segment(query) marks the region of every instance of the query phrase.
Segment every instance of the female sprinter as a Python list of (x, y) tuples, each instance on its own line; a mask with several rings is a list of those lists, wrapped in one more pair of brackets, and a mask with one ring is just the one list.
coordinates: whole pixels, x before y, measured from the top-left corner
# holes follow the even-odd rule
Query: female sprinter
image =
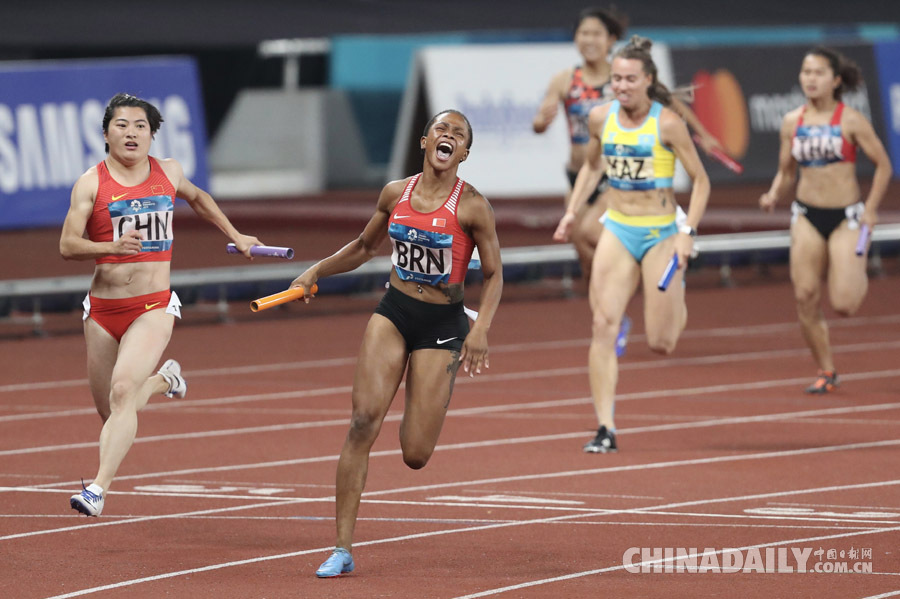
[[(624, 35), (627, 25), (627, 16), (613, 10), (590, 7), (580, 13), (574, 26), (574, 43), (582, 58), (581, 65), (562, 70), (551, 79), (543, 100), (533, 120), (533, 130), (539, 134), (545, 132), (557, 115), (561, 104), (566, 112), (570, 139), (570, 154), (565, 168), (571, 187), (583, 163), (589, 141), (588, 114), (592, 108), (613, 99), (610, 87), (610, 64), (608, 57), (613, 46)], [(571, 237), (579, 258), (584, 279), (589, 281), (594, 251), (602, 229), (599, 219), (606, 207), (605, 201), (599, 197), (607, 186), (606, 178), (602, 177), (597, 187), (592, 188), (587, 201), (581, 205), (572, 228)], [(710, 134), (691, 109), (674, 97), (671, 107), (684, 118), (701, 139), (701, 145), (706, 152), (713, 149), (724, 150), (718, 140)]]
[[(353, 571), (352, 537), (367, 473), (369, 454), (406, 369), (406, 404), (399, 435), (404, 462), (413, 470), (424, 467), (434, 451), (450, 401), (456, 374), (460, 365), (471, 376), (488, 367), (487, 334), (500, 300), (503, 285), (499, 246), (491, 206), (476, 189), (456, 176), (459, 164), (468, 158), (473, 132), (464, 114), (448, 109), (431, 118), (420, 141), (424, 156), (423, 173), (387, 184), (380, 194), (375, 212), (360, 236), (336, 253), (312, 266), (291, 284), (308, 290), (320, 278), (353, 270), (372, 258), (387, 237), (393, 245), (390, 287), (370, 319), (364, 335), (353, 384), (351, 424), (338, 462), (336, 478), (336, 512), (337, 540), (335, 550), (315, 573), (322, 579)], [(463, 306), (464, 281), (470, 256), (475, 246), (479, 250), (484, 280), (478, 316), (470, 330)]]
[[(617, 451), (613, 414), (618, 367), (614, 344), (624, 311), (639, 283), (643, 283), (645, 328), (650, 348), (665, 354), (672, 352), (688, 318), (682, 276), (693, 246), (693, 236), (707, 205), (710, 183), (683, 120), (668, 107), (672, 95), (657, 79), (657, 70), (650, 54), (651, 41), (636, 36), (613, 57), (611, 83), (616, 100), (592, 109), (589, 118), (590, 141), (568, 207), (553, 237), (560, 242), (568, 240), (579, 210), (601, 178), (604, 162), (611, 189), (605, 194), (609, 206), (604, 218), (604, 228), (593, 257), (589, 296), (593, 315), (592, 338), (589, 353), (589, 377), (599, 428), (595, 438), (584, 446), (585, 452), (602, 453)], [(694, 182), (685, 224), (676, 224), (676, 207), (672, 182), (676, 156)], [(657, 282), (675, 253), (679, 268), (666, 292), (657, 290)]]
[[(877, 222), (877, 210), (885, 194), (892, 172), (889, 157), (868, 120), (859, 112), (841, 102), (843, 91), (856, 89), (862, 79), (859, 67), (832, 49), (818, 47), (809, 51), (803, 59), (799, 79), (807, 103), (785, 115), (781, 128), (778, 170), (770, 188), (760, 199), (760, 208), (771, 211), (779, 200), (789, 194), (796, 179), (799, 164), (800, 177), (792, 209), (790, 269), (801, 331), (818, 367), (818, 375), (806, 393), (823, 394), (834, 390), (839, 384), (829, 340), (828, 329), (821, 306), (822, 281), (826, 276), (831, 305), (840, 315), (851, 315), (859, 308), (867, 292), (866, 258), (854, 255), (861, 225), (867, 225), (871, 230)], [(861, 192), (855, 175), (855, 162), (857, 145), (875, 165), (875, 173), (865, 203), (860, 200)]]
[(104, 424), (100, 434), (100, 466), (92, 484), (70, 498), (70, 507), (88, 516), (99, 516), (103, 509), (106, 494), (118, 468), (133, 443), (137, 429), (137, 412), (146, 405), (151, 395), (161, 392), (169, 397), (184, 397), (187, 387), (178, 362), (169, 359), (155, 375), (154, 370), (169, 341), (175, 317), (180, 317), (180, 302), (169, 286), (170, 264), (174, 236), (172, 225), (174, 197), (185, 199), (195, 212), (218, 227), (249, 258), (250, 246), (261, 243), (254, 237), (243, 236), (234, 228), (209, 194), (193, 185), (184, 175), (181, 165), (173, 159), (160, 160), (149, 156), (151, 141), (163, 120), (156, 106), (129, 94), (117, 94), (109, 102), (101, 123), (108, 157), (88, 170), (74, 183), (70, 207), (62, 228), (59, 251), (66, 260), (95, 260), (96, 266), (88, 296), (84, 300), (84, 324), (89, 382), (95, 405)]

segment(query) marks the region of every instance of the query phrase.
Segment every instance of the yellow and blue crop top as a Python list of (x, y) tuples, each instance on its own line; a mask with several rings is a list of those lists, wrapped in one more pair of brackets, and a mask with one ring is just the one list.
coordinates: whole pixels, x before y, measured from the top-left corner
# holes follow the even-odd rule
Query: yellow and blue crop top
[(629, 129), (622, 126), (619, 122), (618, 116), (620, 105), (619, 100), (613, 100), (602, 131), (602, 152), (607, 162), (607, 174), (611, 187), (622, 190), (645, 190), (672, 187), (675, 167), (675, 156), (673, 151), (660, 142), (659, 120), (663, 105), (654, 101), (644, 122), (638, 127)]

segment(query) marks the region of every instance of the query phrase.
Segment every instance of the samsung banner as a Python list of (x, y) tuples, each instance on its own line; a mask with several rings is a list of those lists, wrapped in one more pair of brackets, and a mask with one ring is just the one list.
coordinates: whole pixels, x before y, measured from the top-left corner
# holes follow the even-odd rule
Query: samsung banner
[(191, 58), (174, 58), (0, 63), (0, 229), (61, 225), (67, 213), (72, 185), (85, 170), (105, 158), (102, 122), (105, 106), (113, 95), (122, 91), (146, 99), (159, 108), (164, 120), (151, 148), (151, 155), (161, 158), (175, 158), (181, 163), (187, 177), (200, 187), (208, 187), (203, 106), (200, 95), (196, 65)]
[[(474, 141), (470, 158), (460, 168), (460, 176), (470, 182), (489, 198), (564, 195), (568, 187), (564, 171), (569, 152), (568, 132), (563, 107), (549, 129), (541, 135), (533, 133), (532, 122), (552, 77), (562, 70), (579, 64), (580, 58), (572, 43), (539, 43), (429, 47), (419, 52), (412, 70), (400, 114), (389, 173), (391, 179), (403, 178), (421, 170), (422, 162), (418, 140), (428, 119), (440, 110), (454, 108), (464, 113), (472, 124)], [(662, 44), (653, 46), (653, 55), (663, 82), (670, 83), (672, 79), (668, 50)]]

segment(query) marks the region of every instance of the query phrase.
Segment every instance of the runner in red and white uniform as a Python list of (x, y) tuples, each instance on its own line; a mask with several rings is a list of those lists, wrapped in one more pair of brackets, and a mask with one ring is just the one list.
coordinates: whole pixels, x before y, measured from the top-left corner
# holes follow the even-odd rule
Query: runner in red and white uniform
[[(830, 302), (835, 311), (843, 315), (854, 314), (865, 298), (867, 287), (866, 259), (855, 254), (861, 224), (873, 228), (877, 222), (877, 210), (886, 192), (892, 171), (889, 157), (867, 118), (858, 111), (842, 103), (843, 93), (861, 84), (861, 72), (856, 65), (832, 49), (817, 47), (806, 53), (798, 76), (807, 103), (785, 115), (781, 128), (778, 170), (770, 188), (760, 199), (761, 209), (772, 211), (779, 200), (790, 194), (799, 174), (795, 200), (792, 205), (790, 268), (801, 331), (819, 370), (815, 381), (805, 391), (819, 395), (834, 390), (839, 384), (829, 340), (828, 329), (821, 306), (822, 283), (827, 280)], [(863, 202), (855, 170), (857, 146), (877, 166), (867, 198)]]
[[(502, 268), (493, 212), (487, 200), (470, 184), (457, 177), (458, 166), (468, 158), (473, 132), (466, 116), (451, 109), (437, 114), (427, 125), (420, 142), (424, 155), (423, 173), (387, 184), (379, 196), (376, 211), (359, 237), (303, 273), (291, 285), (311, 289), (318, 279), (355, 269), (373, 257), (387, 238), (392, 243), (392, 268), (388, 290), (369, 321), (363, 339), (353, 384), (351, 424), (338, 461), (336, 480), (336, 548), (315, 573), (321, 578), (332, 577), (353, 571), (352, 538), (367, 474), (369, 453), (406, 371), (406, 394), (400, 439), (404, 462), (412, 469), (424, 468), (434, 451), (449, 404), (459, 366), (471, 377), (488, 367), (487, 335), (502, 293)], [(478, 317), (470, 328), (463, 304), (464, 284), (470, 256), (476, 246), (480, 254), (483, 279)]]
[(185, 199), (195, 212), (218, 227), (249, 259), (249, 248), (260, 241), (238, 233), (207, 192), (195, 187), (184, 175), (181, 165), (173, 159), (158, 160), (149, 156), (151, 141), (163, 120), (156, 106), (129, 94), (116, 94), (106, 106), (102, 126), (108, 157), (86, 171), (73, 186), (70, 207), (61, 232), (60, 251), (66, 260), (94, 260), (96, 264), (90, 290), (84, 301), (84, 322), (89, 382), (95, 405), (103, 423), (100, 438), (100, 465), (92, 483), (70, 498), (71, 508), (90, 516), (99, 516), (104, 507), (105, 497), (118, 468), (133, 443), (137, 427), (137, 413), (155, 393), (184, 398), (187, 386), (177, 361), (169, 359), (155, 372), (170, 338), (175, 317), (180, 317), (180, 302), (169, 286), (170, 264), (174, 240), (173, 213), (175, 197)]

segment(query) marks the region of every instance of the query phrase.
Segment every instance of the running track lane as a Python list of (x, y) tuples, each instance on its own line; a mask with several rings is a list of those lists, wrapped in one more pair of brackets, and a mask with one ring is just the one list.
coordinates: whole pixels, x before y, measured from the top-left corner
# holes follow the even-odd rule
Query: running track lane
[[(868, 300), (857, 318), (831, 321), (831, 334), (844, 385), (834, 396), (810, 397), (799, 393), (814, 371), (793, 319), (790, 288), (782, 283), (734, 289), (690, 289), (690, 323), (675, 355), (666, 359), (648, 352), (639, 320), (622, 368), (617, 418), (622, 452), (604, 457), (580, 452), (594, 425), (585, 369), (589, 317), (584, 299), (505, 302), (491, 331), (492, 367), (486, 376), (459, 381), (438, 450), (426, 469), (414, 472), (402, 466), (397, 440), (402, 397), (398, 398), (376, 443), (356, 535), (357, 572), (337, 580), (318, 581), (312, 574), (333, 542), (333, 476), (349, 413), (349, 385), (365, 312), (307, 315), (299, 311), (228, 325), (178, 326), (169, 352), (184, 363), (191, 390), (185, 401), (154, 400), (141, 416), (139, 436), (114, 485), (103, 518), (87, 519), (70, 512), (66, 499), (95, 468), (98, 424), (84, 380), (82, 339), (77, 335), (0, 343), (0, 359), (18, 366), (0, 385), (0, 447), (4, 508), (0, 514), (0, 580), (16, 580), (16, 597), (155, 597), (161, 594), (204, 597), (589, 597), (605, 592), (618, 596), (751, 596), (888, 597), (900, 590), (900, 480), (895, 471), (900, 413), (900, 323), (890, 297), (897, 280), (873, 280)], [(872, 574), (631, 573), (624, 570), (623, 554), (632, 547), (709, 550), (721, 560), (724, 548), (739, 547), (745, 555), (777, 548), (872, 549)], [(629, 311), (639, 317), (639, 301)]]

